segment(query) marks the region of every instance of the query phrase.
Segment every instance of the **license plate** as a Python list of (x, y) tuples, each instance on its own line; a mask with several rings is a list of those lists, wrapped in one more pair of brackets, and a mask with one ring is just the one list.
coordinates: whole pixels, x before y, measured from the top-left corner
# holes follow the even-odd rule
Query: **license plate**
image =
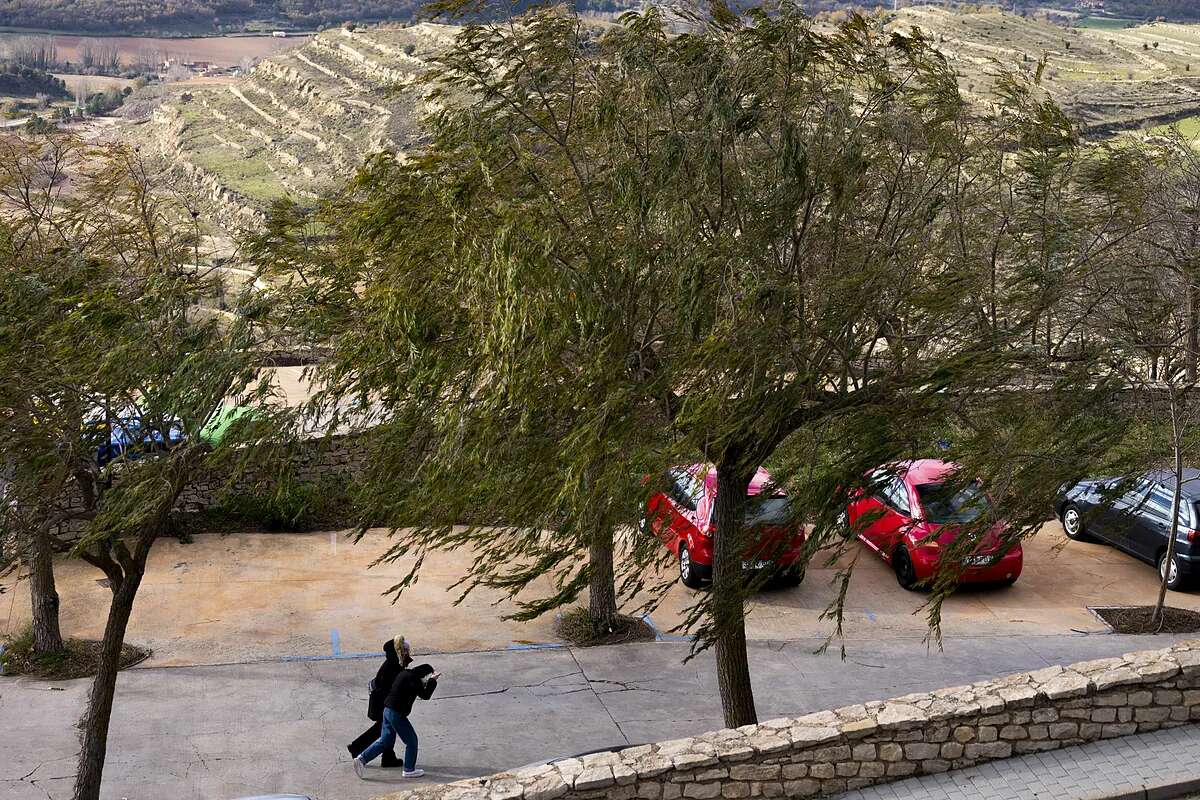
[(994, 563), (995, 557), (988, 555), (974, 555), (964, 558), (963, 563), (967, 566), (989, 566)]
[(742, 568), (746, 570), (759, 570), (767, 568), (773, 565), (773, 562), (765, 560), (758, 560), (754, 561), (744, 560), (742, 563)]

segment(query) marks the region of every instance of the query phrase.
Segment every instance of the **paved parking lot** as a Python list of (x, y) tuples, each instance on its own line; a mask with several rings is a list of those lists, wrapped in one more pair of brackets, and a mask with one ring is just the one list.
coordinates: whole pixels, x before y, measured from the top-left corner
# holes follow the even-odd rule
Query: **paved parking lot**
[[(165, 538), (155, 546), (129, 629), (129, 639), (153, 648), (153, 665), (237, 663), (266, 658), (324, 656), (379, 651), (382, 641), (402, 629), (424, 648), (444, 652), (486, 650), (556, 641), (551, 617), (523, 625), (502, 619), (513, 607), (494, 592), (480, 591), (456, 607), (450, 586), (464, 573), (470, 554), (436, 554), (427, 559), (420, 581), (395, 604), (382, 594), (406, 572), (407, 564), (367, 566), (386, 546), (385, 535), (376, 532), (354, 546), (338, 533), (324, 533), (200, 535), (192, 545)], [(963, 589), (946, 603), (943, 623), (948, 643), (961, 636), (1022, 636), (1104, 631), (1104, 627), (1086, 608), (1090, 605), (1142, 604), (1152, 601), (1157, 587), (1155, 570), (1105, 546), (1067, 541), (1055, 521), (1025, 545), (1025, 573), (1012, 589)], [(922, 605), (926, 596), (901, 590), (886, 565), (860, 549), (849, 592), (845, 633), (852, 654), (858, 643), (924, 638), (927, 630)], [(835, 596), (834, 567), (811, 568), (803, 584), (795, 589), (763, 591), (751, 605), (747, 634), (754, 640), (789, 641), (819, 638), (832, 632), (832, 623), (817, 619)], [(80, 560), (63, 560), (57, 568), (66, 634), (99, 637), (110, 593), (96, 582), (104, 576)], [(29, 617), (25, 583), (15, 586), (11, 574), (0, 585), (0, 632), (15, 632)], [(693, 593), (677, 584), (651, 619), (664, 632), (680, 622)], [(1171, 593), (1173, 605), (1200, 609), (1200, 593)]]
[[(298, 791), (341, 800), (371, 797), (388, 791), (398, 779), (377, 769), (362, 783), (349, 768), (343, 746), (361, 727), (367, 682), (383, 639), (401, 630), (446, 674), (435, 702), (419, 706), (423, 761), (433, 780), (448, 780), (604, 746), (670, 738), (720, 727), (719, 703), (709, 654), (684, 664), (688, 644), (672, 641), (583, 650), (556, 647), (551, 618), (524, 625), (502, 619), (511, 606), (485, 591), (454, 607), (449, 586), (462, 574), (466, 553), (430, 557), (419, 583), (395, 604), (381, 594), (403, 574), (407, 565), (367, 566), (387, 545), (381, 533), (352, 546), (340, 533), (200, 535), (192, 545), (164, 539), (155, 548), (129, 631), (129, 640), (153, 647), (154, 658), (119, 678), (104, 798), (230, 798), (266, 791)], [(1174, 637), (1124, 637), (1107, 634), (1086, 605), (1149, 602), (1156, 588), (1154, 570), (1100, 545), (1066, 543), (1056, 522), (1026, 546), (1026, 572), (1014, 588), (962, 591), (945, 606), (945, 651), (927, 645), (921, 595), (901, 590), (886, 566), (863, 553), (851, 583), (846, 631), (848, 660), (815, 652), (832, 625), (817, 618), (833, 597), (834, 567), (813, 568), (800, 588), (764, 592), (752, 604), (748, 623), (753, 677), (761, 717), (788, 715), (979, 680), (990, 676), (1168, 644)], [(6, 732), (0, 796), (16, 800), (69, 797), (78, 718), (88, 688), (85, 680), (55, 684), (0, 678), (0, 728)], [(109, 596), (97, 572), (78, 560), (58, 564), (64, 633), (98, 637)], [(13, 632), (27, 619), (28, 597), (10, 575), (1, 586), (0, 626)], [(677, 623), (693, 594), (677, 584), (651, 619), (663, 631)], [(1175, 594), (1171, 603), (1200, 608), (1200, 595)]]

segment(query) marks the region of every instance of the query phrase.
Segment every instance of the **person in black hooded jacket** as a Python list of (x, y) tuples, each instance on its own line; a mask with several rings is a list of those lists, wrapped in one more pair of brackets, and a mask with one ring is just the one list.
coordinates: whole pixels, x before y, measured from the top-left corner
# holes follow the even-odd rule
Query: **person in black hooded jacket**
[[(351, 743), (347, 747), (351, 756), (356, 757), (381, 737), (384, 703), (398, 674), (404, 669), (411, 660), (411, 656), (406, 653), (403, 662), (396, 652), (394, 639), (390, 639), (383, 644), (385, 658), (376, 675), (368, 701), (368, 719), (373, 720), (373, 724)], [(397, 757), (392, 746), (382, 752), (381, 768), (393, 768), (401, 766), (402, 762)]]
[[(440, 675), (429, 664), (422, 664), (410, 669), (404, 669), (397, 675), (384, 702), (383, 721), (380, 738), (353, 760), (354, 769), (361, 779), (366, 765), (387, 749), (392, 748), (398, 736), (405, 744), (403, 777), (414, 778), (422, 776), (424, 771), (416, 768), (418, 745), (417, 735), (408, 718), (417, 697), (427, 700), (433, 696)], [(405, 646), (402, 651), (405, 656), (409, 652)]]

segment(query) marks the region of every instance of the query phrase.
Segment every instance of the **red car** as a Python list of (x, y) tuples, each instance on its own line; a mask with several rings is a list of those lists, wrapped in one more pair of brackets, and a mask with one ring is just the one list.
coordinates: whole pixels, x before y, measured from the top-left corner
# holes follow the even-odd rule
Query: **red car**
[[(962, 525), (993, 513), (989, 499), (978, 480), (955, 492), (947, 483), (959, 468), (957, 464), (933, 459), (921, 459), (879, 467), (870, 476), (872, 492), (863, 491), (847, 507), (847, 521), (860, 540), (892, 566), (902, 587), (910, 590), (933, 577), (941, 564), (942, 554), (960, 535)], [(1013, 584), (1022, 572), (1023, 556), (1020, 544), (1015, 542), (1005, 551), (1002, 539), (1005, 524), (998, 520), (982, 534), (976, 547), (964, 558), (960, 582)]]
[[(714, 518), (717, 481), (716, 468), (707, 463), (673, 468), (667, 475), (667, 490), (650, 495), (640, 526), (643, 533), (655, 535), (678, 557), (681, 583), (696, 589), (712, 578)], [(763, 491), (772, 482), (769, 473), (760, 467), (749, 485), (746, 524), (757, 528), (757, 537), (744, 553), (743, 568), (750, 570), (772, 570), (787, 583), (798, 584), (803, 578), (802, 548), (805, 540), (804, 526), (790, 513), (787, 497), (777, 493), (764, 496)]]

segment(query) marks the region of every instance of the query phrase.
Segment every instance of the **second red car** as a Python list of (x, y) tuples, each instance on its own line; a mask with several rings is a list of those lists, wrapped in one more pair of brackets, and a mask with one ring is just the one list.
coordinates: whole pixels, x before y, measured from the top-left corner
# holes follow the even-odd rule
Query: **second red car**
[[(640, 526), (643, 532), (657, 536), (678, 558), (681, 583), (691, 588), (698, 588), (712, 578), (714, 520), (717, 480), (716, 468), (707, 463), (674, 468), (668, 472), (666, 490), (651, 495)], [(743, 554), (743, 567), (748, 570), (770, 570), (789, 583), (798, 584), (803, 578), (802, 550), (805, 539), (804, 528), (791, 512), (787, 497), (778, 493), (764, 494), (772, 479), (766, 470), (759, 468), (749, 486), (746, 525), (756, 528), (756, 538)]]
[[(978, 480), (963, 487), (953, 483), (958, 464), (934, 459), (923, 459), (887, 465), (876, 470), (869, 476), (871, 488), (862, 492), (847, 507), (847, 523), (862, 542), (892, 566), (902, 587), (911, 590), (932, 579), (942, 565), (943, 555), (958, 538), (963, 527), (993, 513), (989, 499)], [(997, 520), (983, 531), (974, 547), (953, 549), (961, 557), (959, 582), (1013, 584), (1022, 572), (1023, 556), (1019, 542), (1006, 547), (1003, 539), (1004, 523)]]

